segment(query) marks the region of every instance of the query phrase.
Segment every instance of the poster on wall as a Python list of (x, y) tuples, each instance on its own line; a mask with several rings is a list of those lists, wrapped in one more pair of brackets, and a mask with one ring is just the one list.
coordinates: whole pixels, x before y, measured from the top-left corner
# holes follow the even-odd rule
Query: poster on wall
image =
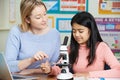
[(80, 11), (87, 11), (88, 9), (88, 0), (60, 0), (60, 12), (66, 12), (70, 13)]
[(57, 18), (56, 21), (56, 29), (60, 32), (65, 32), (63, 33), (71, 32), (71, 25), (70, 24), (71, 18)]
[(16, 8), (15, 4), (15, 0), (9, 0), (9, 21), (10, 23), (14, 23), (16, 21), (15, 14), (15, 8)]
[(79, 11), (88, 11), (88, 0), (42, 0), (45, 4), (48, 10), (48, 13), (56, 13), (54, 14), (59, 13), (57, 14), (62, 13), (62, 14), (65, 13), (70, 14), (71, 13), (75, 13)]
[(95, 19), (97, 23), (97, 25), (103, 40), (109, 45), (113, 52), (118, 53), (120, 53), (120, 18), (95, 18)]
[(47, 8), (48, 13), (59, 13), (59, 1), (57, 0), (42, 0), (45, 4)]
[(48, 26), (52, 28), (54, 28), (54, 16), (48, 16)]
[(120, 0), (99, 0), (99, 6), (98, 9), (99, 7), (98, 11), (99, 9), (99, 14), (120, 14)]

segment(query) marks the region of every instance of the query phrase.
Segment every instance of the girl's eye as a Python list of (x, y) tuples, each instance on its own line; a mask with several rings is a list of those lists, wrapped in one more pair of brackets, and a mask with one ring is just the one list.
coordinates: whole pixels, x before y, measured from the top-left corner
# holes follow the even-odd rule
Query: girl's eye
[(72, 30), (73, 33), (75, 33), (75, 30)]
[(78, 33), (83, 33), (85, 31), (81, 30), (72, 30), (73, 33), (80, 32)]
[(79, 33), (83, 33), (85, 31), (79, 31)]

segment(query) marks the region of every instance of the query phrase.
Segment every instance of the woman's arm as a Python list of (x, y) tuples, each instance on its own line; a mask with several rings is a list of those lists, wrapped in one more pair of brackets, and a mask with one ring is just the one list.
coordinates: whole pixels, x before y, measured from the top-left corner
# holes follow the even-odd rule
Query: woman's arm
[(21, 36), (22, 32), (21, 33), (18, 26), (16, 26), (12, 28), (8, 36), (6, 47), (5, 56), (9, 67), (11, 72), (18, 72), (28, 67), (28, 66), (34, 62), (36, 61), (32, 58), (28, 58), (24, 60), (18, 60), (18, 58), (20, 51), (21, 45), (20, 38), (20, 34)]

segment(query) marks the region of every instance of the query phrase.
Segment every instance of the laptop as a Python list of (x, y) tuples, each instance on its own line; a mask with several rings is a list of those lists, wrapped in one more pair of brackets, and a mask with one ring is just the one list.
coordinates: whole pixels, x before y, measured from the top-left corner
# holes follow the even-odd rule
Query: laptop
[(38, 78), (34, 76), (25, 76), (18, 74), (13, 74), (15, 75), (11, 74), (11, 73), (7, 64), (4, 56), (3, 53), (0, 53), (0, 80), (36, 80)]

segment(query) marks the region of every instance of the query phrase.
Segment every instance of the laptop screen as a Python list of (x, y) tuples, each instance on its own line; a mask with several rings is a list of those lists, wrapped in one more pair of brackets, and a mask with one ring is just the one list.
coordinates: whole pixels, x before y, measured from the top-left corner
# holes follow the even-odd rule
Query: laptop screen
[(0, 53), (0, 80), (12, 80), (12, 78), (9, 70), (5, 59), (3, 53)]
[(25, 80), (30, 80), (37, 79), (39, 77), (33, 76), (25, 76), (18, 74), (14, 74), (12, 75), (7, 64), (5, 59), (4, 54), (0, 53), (0, 80), (14, 80), (12, 79), (17, 80), (22, 80), (20, 79)]

